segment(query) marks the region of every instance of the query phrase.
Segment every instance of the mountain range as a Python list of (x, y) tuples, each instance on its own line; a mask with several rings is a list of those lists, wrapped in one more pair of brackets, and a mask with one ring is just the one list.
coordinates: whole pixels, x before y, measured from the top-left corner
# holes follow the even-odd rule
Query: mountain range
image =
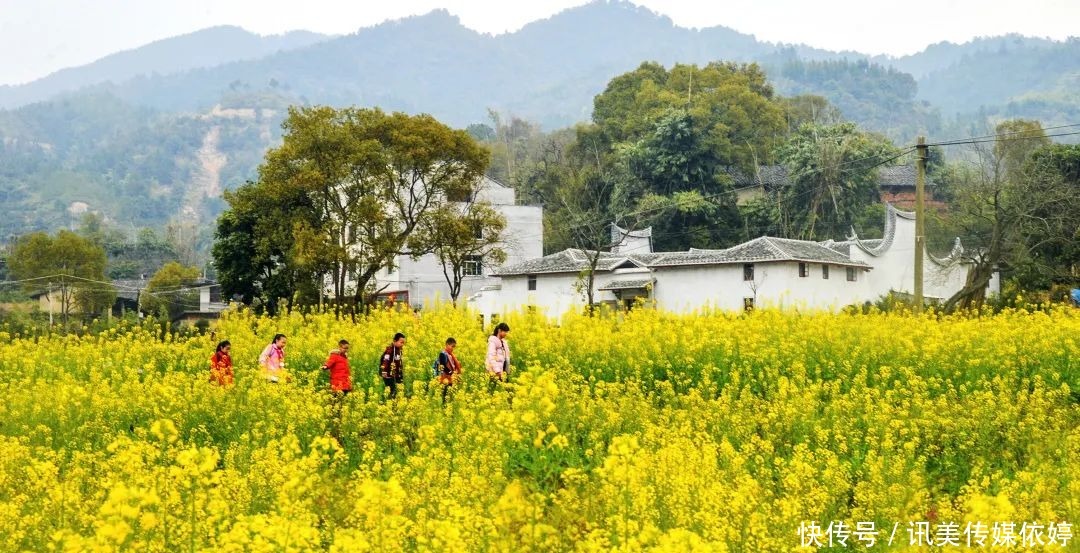
[(489, 108), (540, 123), (550, 130), (590, 119), (592, 99), (612, 77), (648, 61), (703, 64), (713, 61), (757, 62), (765, 69), (778, 93), (824, 95), (849, 119), (904, 143), (920, 132), (938, 136), (984, 130), (986, 122), (1007, 117), (1036, 117), (1047, 125), (1080, 122), (1080, 40), (1055, 41), (1014, 35), (982, 38), (963, 44), (937, 43), (914, 55), (896, 58), (828, 51), (803, 45), (770, 43), (722, 26), (697, 29), (679, 27), (666, 17), (624, 1), (599, 0), (529, 24), (514, 33), (491, 35), (470, 30), (445, 10), (383, 23), (340, 37), (299, 31), (265, 38), (234, 27), (217, 27), (162, 40), (22, 85), (0, 88), (0, 237), (33, 229), (63, 226), (82, 210), (101, 211), (111, 219), (137, 225), (159, 225), (171, 217), (186, 216), (207, 225), (221, 208), (220, 191), (251, 178), (264, 150), (276, 142), (285, 107), (292, 104), (358, 105), (432, 114), (457, 128), (487, 120)]

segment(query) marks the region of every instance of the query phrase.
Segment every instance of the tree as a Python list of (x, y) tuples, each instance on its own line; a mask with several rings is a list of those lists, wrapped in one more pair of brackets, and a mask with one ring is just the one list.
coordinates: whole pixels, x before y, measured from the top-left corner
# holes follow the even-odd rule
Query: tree
[(294, 232), (296, 228), (309, 228), (317, 218), (314, 200), (298, 186), (270, 185), (249, 182), (233, 191), (226, 191), (225, 198), (230, 206), (218, 219), (212, 256), (223, 294), (228, 297), (239, 295), (244, 303), (249, 305), (258, 302), (271, 314), (277, 312), (282, 298), (300, 304), (317, 302), (322, 285), (320, 273), (310, 269), (310, 263), (297, 263), (292, 260), (298, 253)]
[(77, 307), (87, 313), (96, 312), (110, 307), (115, 299), (115, 290), (106, 280), (105, 274), (106, 257), (104, 249), (70, 231), (60, 231), (54, 238), (40, 232), (22, 236), (16, 240), (9, 261), (11, 275), (17, 280), (25, 280), (24, 289), (28, 291), (46, 290), (51, 294), (58, 294), (61, 313), (66, 324), (70, 313)]
[(633, 143), (653, 134), (662, 119), (669, 118), (672, 108), (682, 110), (681, 118), (704, 150), (710, 152), (715, 166), (729, 165), (749, 169), (758, 162), (766, 161), (767, 155), (785, 130), (784, 109), (777, 101), (763, 71), (757, 65), (713, 62), (703, 66), (676, 64), (669, 71), (655, 62), (643, 63), (638, 69), (613, 78), (594, 102), (593, 120), (610, 144)]
[(466, 126), (466, 132), (470, 134), (473, 138), (479, 142), (494, 141), (496, 138), (496, 134), (494, 129), (488, 125), (483, 123), (474, 123)]
[(592, 316), (595, 304), (595, 281), (596, 273), (602, 253), (615, 245), (612, 235), (612, 224), (616, 222), (608, 208), (613, 187), (609, 176), (601, 170), (597, 171), (587, 170), (578, 174), (577, 182), (573, 186), (564, 188), (559, 197), (561, 209), (565, 215), (566, 230), (572, 238), (573, 244), (587, 256), (587, 265), (578, 276), (578, 286), (584, 295), (587, 313)]
[[(489, 170), (489, 177), (515, 187), (519, 185), (524, 173), (528, 167), (530, 155), (535, 149), (542, 136), (538, 125), (524, 119), (511, 115), (506, 119), (495, 110), (489, 108), (488, 112), (492, 127), (483, 126), (491, 131), (491, 136), (484, 139), (491, 152), (491, 164)], [(482, 128), (476, 131), (483, 132)]]
[(1032, 244), (1026, 261), (1020, 264), (1022, 269), (1021, 277), (1027, 286), (1047, 287), (1053, 283), (1074, 284), (1080, 281), (1080, 145), (1055, 144), (1033, 151), (1024, 169), (1033, 183), (1043, 183), (1042, 187), (1056, 190), (1055, 196), (1071, 198), (1060, 204), (1047, 204), (1033, 212), (1033, 217), (1045, 231)]
[[(259, 169), (259, 180), (238, 193), (225, 196), (231, 208), (219, 221), (217, 239), (224, 244), (215, 248), (215, 265), (229, 281), (228, 291), (246, 288), (237, 280), (257, 273), (259, 286), (245, 290), (246, 294), (278, 288), (300, 298), (307, 283), (315, 283), (320, 291), (327, 276), (338, 313), (346, 302), (354, 309), (364, 295), (371, 292), (375, 274), (401, 254), (416, 255), (432, 240), (423, 234), (429, 227), (422, 223), (451, 197), (467, 194), (483, 174), (489, 154), (464, 131), (451, 129), (428, 115), (387, 114), (377, 109), (291, 108), (283, 126), (285, 132), (282, 145), (269, 151)], [(258, 253), (250, 262), (228, 259), (242, 254), (250, 246)]]
[(187, 267), (175, 262), (170, 262), (157, 271), (150, 279), (140, 296), (139, 306), (142, 311), (153, 314), (166, 314), (171, 320), (179, 317), (183, 312), (197, 309), (199, 305), (199, 291), (193, 287), (200, 279), (200, 270), (196, 267)]
[(972, 264), (964, 287), (945, 302), (945, 310), (974, 308), (982, 304), (987, 286), (995, 270), (1004, 267), (1016, 267), (1035, 258), (1042, 247), (1069, 242), (1075, 237), (1075, 188), (1070, 189), (1066, 180), (1053, 171), (1053, 155), (1035, 156), (1036, 152), (1051, 145), (1038, 121), (1012, 120), (998, 124), (992, 149), (980, 144), (972, 145), (978, 160), (973, 166), (951, 170), (949, 186), (955, 198), (950, 216), (954, 224), (963, 231), (968, 247), (967, 260)]
[(501, 264), (508, 258), (503, 247), (503, 232), (506, 227), (506, 219), (486, 202), (478, 200), (457, 204), (448, 204), (432, 213), (425, 223), (430, 226), (425, 232), (432, 242), (423, 249), (432, 251), (441, 264), (444, 277), (449, 287), (452, 302), (456, 307), (469, 264), (480, 258), (485, 263)]
[(843, 118), (839, 110), (824, 97), (810, 94), (805, 94), (781, 99), (780, 101), (784, 108), (788, 131), (790, 133), (794, 133), (805, 124), (824, 125), (831, 125), (841, 123)]
[(733, 188), (733, 171), (752, 172), (759, 163), (767, 162), (773, 147), (785, 130), (784, 107), (775, 99), (762, 71), (757, 66), (713, 62), (704, 67), (676, 64), (670, 71), (655, 63), (645, 63), (634, 71), (615, 77), (595, 100), (593, 118), (596, 126), (579, 128), (578, 143), (600, 143), (598, 164), (606, 165), (612, 200), (611, 211), (635, 222), (632, 226), (652, 226), (658, 231), (656, 245), (661, 248), (726, 247), (739, 239), (742, 225)]
[(790, 172), (791, 187), (777, 191), (782, 226), (786, 235), (811, 240), (817, 240), (844, 235), (868, 206), (881, 200), (876, 181), (876, 168), (897, 154), (896, 148), (885, 138), (859, 131), (852, 122), (832, 125), (804, 124), (780, 149), (779, 156)]

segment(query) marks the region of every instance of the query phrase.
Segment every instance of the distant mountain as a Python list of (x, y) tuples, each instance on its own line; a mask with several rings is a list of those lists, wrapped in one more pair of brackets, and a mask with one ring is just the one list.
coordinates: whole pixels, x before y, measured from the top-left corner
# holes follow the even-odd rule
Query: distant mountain
[(457, 126), (484, 119), (488, 107), (512, 111), (551, 128), (589, 119), (592, 98), (611, 77), (634, 68), (643, 61), (706, 63), (717, 60), (779, 62), (793, 55), (811, 59), (840, 59), (845, 55), (812, 48), (765, 43), (725, 27), (690, 29), (675, 26), (670, 19), (624, 1), (600, 1), (570, 9), (544, 20), (530, 23), (517, 32), (495, 36), (481, 34), (465, 28), (456, 17), (443, 10), (373, 26), (358, 33), (248, 61), (240, 61), (173, 74), (145, 77), (95, 87), (131, 102), (168, 111), (196, 111), (208, 109), (226, 93), (274, 88), (312, 103), (372, 105), (407, 111), (427, 111)]
[[(915, 81), (920, 114), (938, 109), (945, 118), (984, 107), (994, 111), (1027, 95), (1053, 92), (1080, 62), (1076, 41), (1062, 42), (1011, 35), (976, 39), (965, 44), (937, 43), (914, 55), (896, 58), (821, 50), (803, 45), (769, 43), (722, 26), (694, 30), (676, 26), (669, 18), (621, 0), (600, 0), (530, 23), (517, 32), (494, 36), (473, 32), (445, 10), (376, 25), (347, 36), (327, 37), (304, 32), (263, 38), (234, 27), (220, 27), (166, 40), (110, 56), (84, 67), (65, 70), (25, 86), (0, 87), (0, 108), (44, 100), (83, 87), (112, 94), (131, 103), (166, 111), (205, 112), (227, 95), (263, 91), (297, 98), (301, 102), (340, 105), (378, 105), (388, 109), (429, 112), (459, 127), (485, 118), (489, 107), (513, 112), (551, 128), (589, 119), (592, 98), (610, 78), (649, 60), (664, 63), (706, 63), (717, 60), (762, 63), (782, 93), (818, 93), (840, 105), (847, 117), (885, 133), (880, 117), (863, 115), (864, 98), (878, 93), (855, 89), (836, 90), (840, 81), (851, 87), (850, 75), (834, 82), (798, 83), (783, 68), (793, 61), (865, 61), (912, 75)], [(908, 112), (891, 108), (893, 118), (906, 118)], [(920, 121), (894, 133), (906, 135)], [(908, 88), (907, 83), (897, 83), (897, 91)]]
[(944, 113), (955, 113), (1003, 105), (1027, 96), (1051, 93), (1062, 88), (1080, 74), (1080, 39), (1074, 38), (1064, 42), (1031, 45), (1026, 41), (1010, 41), (1000, 43), (998, 48), (965, 54), (955, 63), (945, 68), (936, 70), (919, 80), (919, 96), (940, 107)]
[(965, 58), (987, 52), (994, 52), (1011, 49), (1034, 50), (1044, 48), (1051, 48), (1061, 43), (1048, 39), (1023, 36), (1016, 34), (993, 37), (981, 37), (962, 44), (943, 41), (929, 46), (922, 51), (915, 54), (900, 57), (876, 56), (869, 61), (890, 66), (910, 74), (917, 79), (921, 79), (931, 74), (948, 68), (960, 62)]
[(10, 108), (48, 99), (60, 93), (74, 91), (87, 86), (108, 82), (120, 83), (141, 76), (168, 75), (196, 68), (210, 67), (233, 61), (257, 59), (276, 52), (294, 49), (326, 40), (330, 36), (304, 31), (295, 31), (281, 35), (261, 36), (233, 26), (220, 26), (154, 42), (138, 48), (113, 54), (83, 66), (61, 70), (27, 84), (12, 86), (0, 86), (0, 108)]
[(600, 0), (528, 24), (517, 32), (494, 36), (471, 31), (445, 10), (376, 25), (346, 36), (326, 37), (305, 32), (263, 38), (234, 27), (214, 28), (158, 42), (16, 87), (0, 87), (0, 105), (23, 107), (0, 111), (0, 242), (15, 232), (69, 225), (83, 210), (100, 211), (115, 222), (160, 226), (175, 216), (200, 223), (206, 233), (222, 207), (221, 192), (251, 178), (266, 149), (279, 141), (281, 120), (288, 104), (358, 105), (410, 112), (427, 112), (458, 128), (488, 119), (488, 107), (534, 121), (550, 130), (590, 119), (593, 99), (613, 77), (647, 62), (704, 64), (715, 61), (757, 62), (765, 69), (778, 95), (814, 94), (824, 96), (850, 120), (906, 144), (917, 134), (949, 138), (985, 132), (987, 124), (1005, 118), (1034, 117), (1048, 124), (1080, 123), (1080, 40), (1058, 41), (1011, 36), (979, 39), (965, 44), (938, 43), (915, 55), (898, 58), (870, 57), (854, 52), (832, 52), (807, 46), (764, 42), (725, 27), (689, 29), (676, 26), (670, 19), (624, 1)]

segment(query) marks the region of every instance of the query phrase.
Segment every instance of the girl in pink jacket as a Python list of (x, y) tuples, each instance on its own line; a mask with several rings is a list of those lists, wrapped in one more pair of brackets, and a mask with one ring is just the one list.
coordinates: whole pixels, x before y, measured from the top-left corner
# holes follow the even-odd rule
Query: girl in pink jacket
[(504, 322), (499, 324), (495, 327), (493, 335), (489, 337), (486, 359), (486, 368), (492, 381), (507, 381), (510, 368), (510, 350), (506, 340), (510, 327)]
[(276, 334), (270, 344), (264, 349), (259, 358), (259, 364), (263, 371), (265, 377), (269, 383), (278, 383), (284, 375), (284, 350), (286, 343), (286, 337), (282, 334)]

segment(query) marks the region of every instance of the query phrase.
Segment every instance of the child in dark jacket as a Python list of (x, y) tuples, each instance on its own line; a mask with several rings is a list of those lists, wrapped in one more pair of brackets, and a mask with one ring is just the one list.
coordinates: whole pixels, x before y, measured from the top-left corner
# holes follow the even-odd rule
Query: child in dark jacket
[(456, 347), (456, 340), (452, 337), (446, 339), (443, 351), (440, 352), (437, 361), (439, 372), (438, 380), (443, 387), (442, 396), (442, 402), (445, 404), (449, 390), (460, 377), (461, 372), (461, 366), (453, 352)]
[(390, 388), (389, 398), (392, 399), (396, 397), (397, 391), (397, 385), (403, 383), (403, 348), (405, 344), (405, 335), (401, 333), (394, 334), (393, 341), (385, 350), (381, 358), (380, 365), (380, 375), (383, 379), (385, 385)]

